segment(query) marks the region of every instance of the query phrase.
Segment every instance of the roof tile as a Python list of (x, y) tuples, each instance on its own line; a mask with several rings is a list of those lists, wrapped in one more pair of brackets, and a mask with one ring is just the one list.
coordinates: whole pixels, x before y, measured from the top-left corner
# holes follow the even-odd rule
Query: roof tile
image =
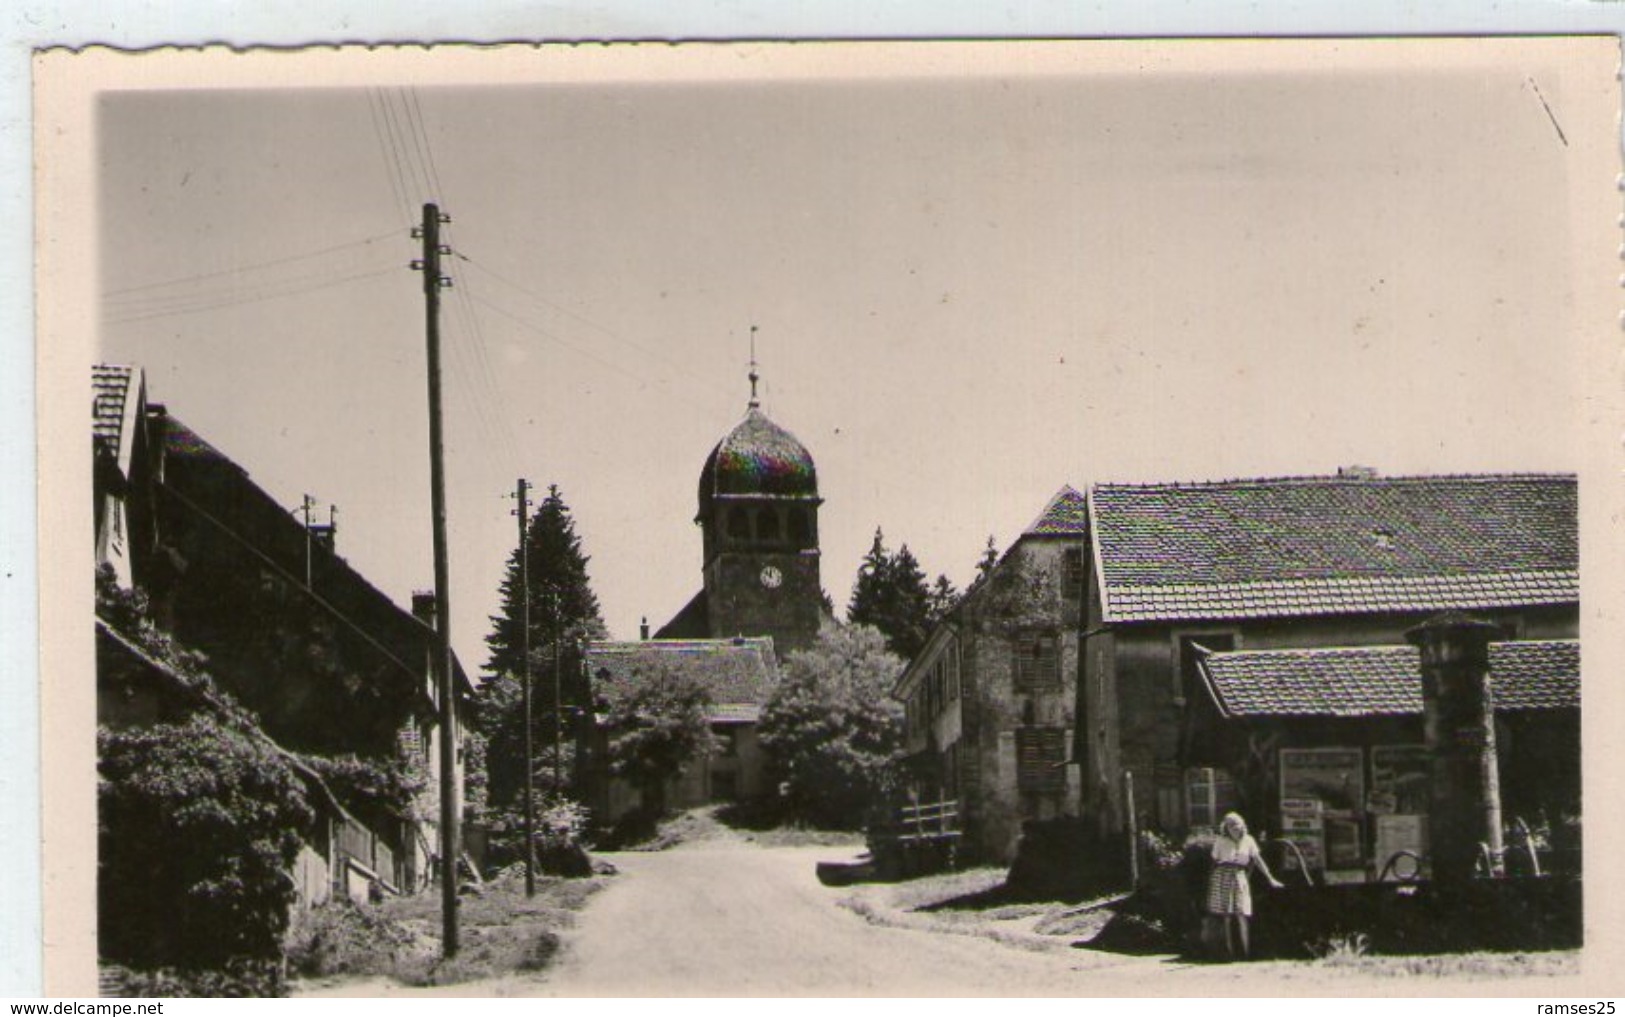
[[(1410, 646), (1365, 647), (1213, 652), (1201, 660), (1202, 672), (1226, 716), (1327, 716), (1350, 717), (1417, 714), (1423, 710), (1418, 650)], [(1497, 711), (1578, 708), (1580, 699), (1579, 643), (1575, 640), (1495, 642), (1490, 645), (1490, 678)]]

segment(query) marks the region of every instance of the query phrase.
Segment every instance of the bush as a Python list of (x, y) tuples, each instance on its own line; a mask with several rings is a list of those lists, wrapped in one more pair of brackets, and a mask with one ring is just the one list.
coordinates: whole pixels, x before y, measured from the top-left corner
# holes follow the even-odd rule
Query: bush
[(375, 906), (354, 904), (348, 898), (338, 897), (328, 903), (304, 912), (294, 920), (286, 938), (286, 957), (290, 973), (308, 977), (379, 974), (391, 973), (402, 956), (410, 951), (415, 939), (404, 927), (386, 917)]
[(179, 965), (225, 970), (228, 963), (256, 959), (278, 959), (295, 889), (288, 872), (299, 852), (301, 831), (314, 819), (301, 782), (275, 745), (199, 713), (186, 722), (127, 732), (99, 731), (99, 895), (100, 941), (103, 957), (148, 969)]
[(238, 960), (230, 963), (218, 970), (169, 967), (148, 970), (136, 970), (117, 965), (104, 965), (101, 970), (102, 995), (126, 998), (238, 998), (287, 996), (286, 982), (279, 962)]
[[(577, 879), (591, 875), (591, 859), (587, 852), (588, 810), (581, 804), (571, 799), (536, 793), (534, 808), (534, 841), (538, 871)], [(525, 861), (523, 804), (517, 802), (495, 814), (490, 823), (486, 860), (488, 868), (503, 869)]]
[(903, 751), (902, 705), (888, 697), (892, 685), (905, 663), (887, 650), (884, 637), (872, 627), (834, 626), (821, 633), (812, 648), (788, 654), (782, 680), (763, 707), (758, 733), (768, 757), (770, 779), (780, 782), (785, 790), (784, 807), (790, 816), (826, 828), (855, 829), (896, 790)]

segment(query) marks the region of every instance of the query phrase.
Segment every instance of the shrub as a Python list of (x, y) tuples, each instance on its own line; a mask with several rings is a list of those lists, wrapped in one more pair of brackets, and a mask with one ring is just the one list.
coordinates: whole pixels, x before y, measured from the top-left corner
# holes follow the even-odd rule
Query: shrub
[(282, 997), (288, 993), (280, 962), (264, 960), (237, 960), (229, 963), (219, 970), (171, 967), (140, 971), (116, 965), (104, 965), (101, 970), (103, 994), (125, 998), (225, 998)]
[(347, 898), (339, 897), (326, 904), (306, 911), (294, 920), (286, 938), (286, 956), (290, 972), (307, 977), (319, 977), (344, 974), (388, 974), (414, 943), (414, 937), (398, 923), (389, 919), (373, 906), (356, 905)]
[(855, 830), (896, 789), (903, 750), (903, 707), (888, 696), (892, 685), (905, 663), (887, 650), (883, 635), (866, 625), (834, 626), (821, 633), (812, 648), (791, 653), (786, 660), (783, 679), (763, 707), (758, 733), (769, 758), (770, 778), (782, 783), (785, 793), (784, 805), (791, 816), (821, 826)]
[(295, 889), (288, 872), (299, 852), (300, 833), (313, 819), (302, 784), (275, 745), (200, 713), (185, 722), (127, 732), (99, 731), (100, 944), (104, 957), (146, 968), (180, 964), (224, 970), (229, 961), (278, 958)]
[[(571, 877), (591, 876), (591, 861), (586, 849), (589, 814), (585, 807), (572, 799), (536, 793), (534, 808), (534, 842), (538, 869), (549, 874)], [(488, 867), (503, 868), (525, 861), (523, 812), (522, 803), (517, 802), (495, 814), (489, 826), (489, 838), (486, 859)]]

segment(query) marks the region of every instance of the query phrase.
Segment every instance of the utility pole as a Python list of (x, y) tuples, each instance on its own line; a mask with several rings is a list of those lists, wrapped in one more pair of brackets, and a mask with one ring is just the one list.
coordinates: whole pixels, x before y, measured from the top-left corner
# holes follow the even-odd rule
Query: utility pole
[(562, 620), (560, 598), (555, 589), (552, 593), (553, 632), (553, 680), (554, 750), (553, 767), (554, 773), (553, 788), (555, 799), (562, 795), (562, 746), (561, 659)]
[(516, 483), (522, 612), (522, 692), (524, 735), (524, 782), (525, 890), (528, 898), (535, 895), (534, 805), (533, 794), (534, 752), (533, 748), (530, 585), (528, 563), (528, 482), (522, 477)]
[(305, 533), (305, 585), (308, 590), (312, 588), (312, 533), (311, 514), (315, 501), (313, 497), (307, 493), (303, 497), (301, 509)]
[(422, 272), (425, 298), (433, 547), (437, 611), (435, 664), (441, 734), (439, 746), (443, 957), (450, 959), (458, 953), (458, 866), (461, 850), (459, 803), (456, 777), (458, 732), (450, 631), (451, 608), (447, 551), (439, 323), (440, 290), (452, 282), (440, 273), (440, 256), (451, 252), (439, 242), (439, 226), (450, 221), (433, 202), (423, 205), (422, 226), (413, 232), (422, 239), (422, 258), (413, 262), (411, 267)]

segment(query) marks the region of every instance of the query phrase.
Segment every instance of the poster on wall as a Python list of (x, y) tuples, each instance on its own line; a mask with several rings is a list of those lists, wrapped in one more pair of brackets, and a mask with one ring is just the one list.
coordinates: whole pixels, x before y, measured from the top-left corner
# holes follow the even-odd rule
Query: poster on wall
[(1348, 818), (1357, 818), (1365, 806), (1363, 751), (1359, 748), (1307, 748), (1303, 749), (1280, 749), (1281, 799), (1313, 799), (1319, 801), (1324, 815)]
[(1285, 856), (1283, 864), (1287, 872), (1303, 870), (1318, 872), (1325, 869), (1324, 819), (1320, 800), (1315, 799), (1283, 799), (1281, 803), (1281, 838), (1292, 846)]
[(1367, 809), (1375, 815), (1419, 815), (1428, 812), (1429, 758), (1424, 745), (1388, 745), (1371, 748), (1371, 784)]

